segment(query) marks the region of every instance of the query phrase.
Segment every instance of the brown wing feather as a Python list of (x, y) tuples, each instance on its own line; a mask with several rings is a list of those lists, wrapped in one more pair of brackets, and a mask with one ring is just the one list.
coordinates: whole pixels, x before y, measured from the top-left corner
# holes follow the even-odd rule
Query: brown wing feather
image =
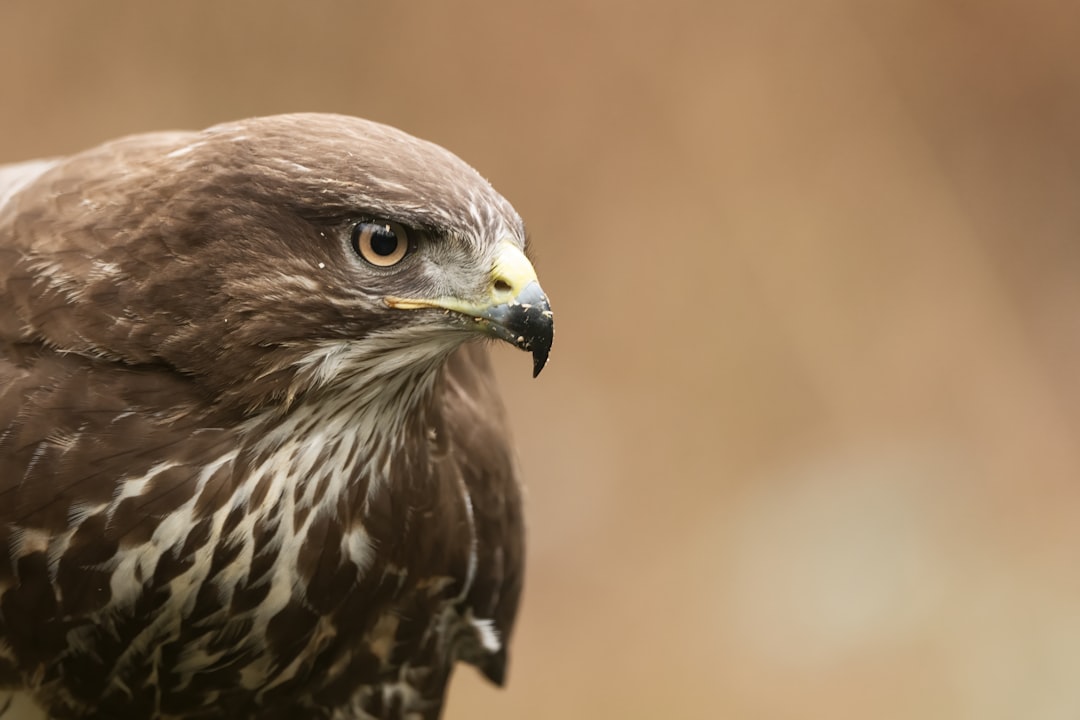
[(505, 677), (508, 644), (512, 633), (522, 588), (524, 567), (524, 523), (522, 515), (522, 494), (505, 412), (485, 348), (479, 345), (466, 345), (450, 358), (446, 370), (447, 383), (442, 400), (444, 419), (449, 437), (448, 450), (443, 462), (462, 478), (471, 496), (477, 539), (477, 573), (466, 603), (478, 619), (491, 619), (502, 643), (499, 652), (471, 658), (492, 682), (502, 684)]
[[(102, 367), (105, 363), (73, 355), (61, 355), (37, 346), (0, 343), (0, 549), (0, 638), (23, 672), (39, 662), (44, 667), (68, 649), (68, 634), (106, 606), (111, 596), (109, 561), (119, 550), (147, 541), (162, 518), (190, 498), (205, 458), (220, 456), (234, 440), (232, 431), (208, 424), (190, 382), (159, 369)], [(124, 480), (140, 477), (167, 458), (171, 467), (154, 475), (139, 494), (116, 501)], [(102, 663), (87, 663), (82, 681), (88, 688), (106, 683)], [(13, 663), (6, 675), (0, 659), (0, 684), (15, 682)], [(209, 483), (204, 490), (210, 504), (221, 485)], [(115, 641), (121, 646), (126, 639), (119, 630)]]

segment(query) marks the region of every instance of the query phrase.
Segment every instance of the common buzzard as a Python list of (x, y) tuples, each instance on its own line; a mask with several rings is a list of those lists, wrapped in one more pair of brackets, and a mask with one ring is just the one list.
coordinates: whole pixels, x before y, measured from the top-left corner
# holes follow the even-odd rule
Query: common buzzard
[(505, 420), (484, 350), (470, 339), (496, 337), (533, 353), (534, 375), (544, 366), (552, 341), (552, 311), (526, 255), (522, 220), (480, 175), (448, 151), (383, 125), (343, 116), (300, 114), (244, 120), (195, 133), (175, 132), (126, 137), (71, 157), (0, 167), (0, 716), (28, 702), (50, 718), (426, 718), (437, 718), (454, 661), (463, 660), (501, 684), (522, 583), (523, 535), (520, 492)]

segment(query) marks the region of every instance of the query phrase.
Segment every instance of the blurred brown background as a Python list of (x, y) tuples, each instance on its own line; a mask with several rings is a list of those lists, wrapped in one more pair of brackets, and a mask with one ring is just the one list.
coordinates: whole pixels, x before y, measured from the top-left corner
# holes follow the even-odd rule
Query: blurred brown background
[(712, 0), (676, 2), (63, 2), (6, 1), (0, 7), (0, 160), (68, 153), (121, 134), (296, 110), (337, 111), (384, 121), (444, 144), (478, 167), (524, 214), (558, 319), (555, 355), (543, 377), (530, 382), (528, 359), (508, 349), (496, 352), (530, 490), (531, 564), (509, 689), (496, 693), (464, 669), (454, 683), (447, 718), (1080, 718), (1080, 35), (1080, 5), (1046, 0)]

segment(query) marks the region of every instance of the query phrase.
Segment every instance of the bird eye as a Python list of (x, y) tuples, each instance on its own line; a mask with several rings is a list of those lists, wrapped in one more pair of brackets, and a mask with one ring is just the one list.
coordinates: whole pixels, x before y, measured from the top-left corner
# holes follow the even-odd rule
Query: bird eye
[(378, 222), (365, 221), (355, 224), (352, 233), (352, 247), (366, 262), (379, 267), (390, 267), (400, 262), (409, 252), (409, 238), (404, 228), (399, 223), (378, 221)]

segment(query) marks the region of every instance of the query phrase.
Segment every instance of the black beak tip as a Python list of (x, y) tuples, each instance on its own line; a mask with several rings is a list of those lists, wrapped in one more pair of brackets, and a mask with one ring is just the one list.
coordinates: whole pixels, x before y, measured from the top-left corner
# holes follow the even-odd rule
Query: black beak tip
[(511, 343), (520, 349), (531, 353), (533, 357), (533, 378), (537, 377), (546, 365), (552, 345), (554, 320), (548, 299), (535, 281), (527, 286), (513, 301), (490, 309), (479, 317), (488, 321), (486, 328), (488, 333)]
[(537, 377), (546, 365), (553, 342), (554, 320), (549, 301), (537, 282), (531, 282), (508, 309), (507, 326), (515, 334), (514, 345), (533, 354), (533, 378)]
[(526, 311), (523, 325), (527, 328), (523, 349), (530, 351), (533, 357), (533, 377), (536, 378), (544, 368), (548, 360), (553, 341), (553, 317), (547, 297), (543, 297)]
[(542, 347), (537, 346), (532, 349), (533, 361), (534, 365), (533, 370), (533, 378), (537, 377), (546, 365), (550, 351), (550, 343)]

